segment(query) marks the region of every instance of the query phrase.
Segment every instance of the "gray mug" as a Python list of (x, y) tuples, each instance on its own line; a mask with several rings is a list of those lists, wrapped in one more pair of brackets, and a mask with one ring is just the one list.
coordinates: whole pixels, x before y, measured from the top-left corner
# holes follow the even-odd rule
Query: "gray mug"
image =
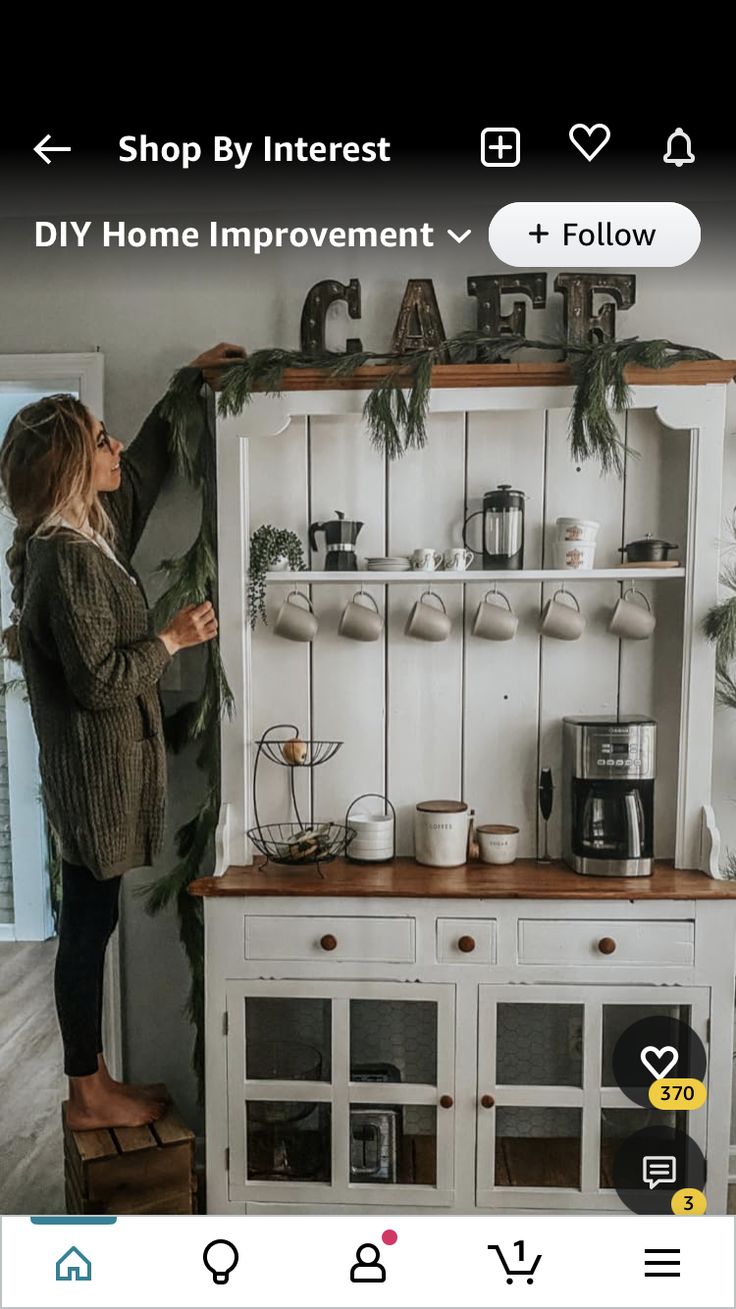
[[(442, 641), (448, 638), (451, 628), (451, 618), (447, 615), (444, 603), (439, 595), (435, 592), (428, 590), (422, 594), (420, 598), (414, 605), (405, 626), (405, 634), (413, 638), (435, 642)], [(431, 597), (439, 601), (440, 609), (426, 602)]]
[[(357, 591), (341, 615), (338, 630), (339, 634), (354, 640), (368, 642), (377, 640), (380, 636), (383, 629), (383, 620), (375, 600), (370, 594), (362, 591)], [(361, 604), (361, 599), (369, 603)]]
[[(577, 598), (571, 593), (561, 588), (556, 591), (551, 599), (546, 603), (542, 612), (540, 631), (542, 635), (562, 640), (577, 640), (582, 634), (586, 625), (586, 620), (580, 609)], [(556, 600), (559, 595), (567, 597), (572, 603), (573, 608), (568, 604)]]
[[(651, 636), (656, 625), (656, 620), (647, 597), (631, 585), (617, 602), (608, 625), (608, 631), (621, 639), (643, 640)], [(626, 599), (629, 595), (641, 597), (645, 607), (632, 600)]]
[[(502, 592), (495, 590), (489, 590), (479, 605), (473, 622), (472, 631), (473, 635), (491, 640), (503, 641), (512, 639), (515, 635), (518, 627), (518, 617), (513, 611), (507, 596)], [(506, 610), (493, 602), (495, 595), (505, 602)]]
[[(274, 632), (281, 637), (294, 641), (309, 642), (314, 638), (318, 628), (318, 621), (313, 612), (311, 601), (303, 592), (295, 590), (290, 592), (281, 606), (274, 625)], [(308, 608), (304, 608), (291, 600), (293, 595), (306, 602)]]

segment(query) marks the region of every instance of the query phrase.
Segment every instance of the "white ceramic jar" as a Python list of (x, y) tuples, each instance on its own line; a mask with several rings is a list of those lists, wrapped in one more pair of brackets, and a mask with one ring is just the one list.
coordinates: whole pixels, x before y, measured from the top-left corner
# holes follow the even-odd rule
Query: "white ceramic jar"
[(434, 867), (456, 867), (467, 862), (469, 837), (473, 814), (466, 803), (459, 801), (438, 800), (422, 802), (416, 806), (414, 827), (415, 845), (415, 857), (418, 863)]
[(558, 517), (556, 521), (558, 541), (584, 541), (590, 543), (595, 543), (600, 524), (594, 520), (585, 520), (573, 517)]
[(556, 547), (557, 555), (556, 563), (558, 568), (564, 568), (572, 570), (588, 570), (593, 569), (595, 559), (596, 543), (579, 540), (557, 541)]

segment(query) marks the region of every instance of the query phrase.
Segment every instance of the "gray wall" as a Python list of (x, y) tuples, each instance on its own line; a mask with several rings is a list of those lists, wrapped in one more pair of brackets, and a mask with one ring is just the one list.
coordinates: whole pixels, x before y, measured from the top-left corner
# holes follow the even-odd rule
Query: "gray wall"
[[(319, 257), (300, 258), (293, 254), (267, 260), (229, 253), (76, 255), (15, 250), (1, 269), (0, 353), (103, 350), (106, 358), (106, 421), (110, 431), (127, 441), (163, 390), (172, 371), (218, 340), (237, 341), (249, 349), (270, 345), (297, 346), (302, 299), (311, 284), (323, 277), (362, 278), (364, 315), (360, 325), (335, 312), (329, 344), (336, 349), (346, 337), (360, 334), (367, 349), (387, 347), (407, 277), (433, 276), (447, 334), (473, 326), (474, 303), (464, 295), (467, 275), (497, 268), (480, 238), (441, 255), (418, 251), (370, 256), (336, 251)], [(149, 920), (134, 892), (152, 876), (149, 869), (126, 878), (123, 943), (127, 1070), (134, 1079), (166, 1080), (188, 1120), (199, 1123), (189, 1065), (192, 1033), (181, 1015), (189, 980), (172, 913)], [(699, 254), (685, 269), (638, 271), (638, 304), (620, 320), (619, 335), (661, 336), (706, 347), (728, 357), (736, 357), (736, 265), (711, 255)], [(198, 510), (186, 488), (166, 487), (141, 544), (137, 562), (146, 580), (160, 559), (186, 547), (197, 531)], [(736, 849), (736, 715), (719, 713), (715, 755), (714, 796), (725, 842)], [(170, 832), (192, 812), (197, 787), (189, 757), (170, 760)], [(559, 298), (550, 293), (550, 309), (527, 317), (529, 335), (553, 335), (560, 327)], [(729, 439), (726, 464), (723, 529), (736, 498), (736, 457)], [(182, 670), (182, 690), (197, 689), (199, 672), (196, 654)], [(729, 433), (736, 419), (736, 390), (729, 388)], [(172, 708), (181, 700), (181, 692), (167, 691)], [(159, 861), (162, 868), (171, 864), (171, 847)]]

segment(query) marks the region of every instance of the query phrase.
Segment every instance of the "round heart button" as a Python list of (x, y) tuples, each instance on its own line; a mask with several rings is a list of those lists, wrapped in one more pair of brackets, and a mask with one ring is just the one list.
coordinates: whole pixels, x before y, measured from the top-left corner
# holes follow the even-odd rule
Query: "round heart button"
[(649, 1045), (641, 1049), (640, 1058), (642, 1063), (647, 1070), (657, 1080), (667, 1077), (678, 1061), (679, 1053), (675, 1047), (668, 1045), (659, 1048)]

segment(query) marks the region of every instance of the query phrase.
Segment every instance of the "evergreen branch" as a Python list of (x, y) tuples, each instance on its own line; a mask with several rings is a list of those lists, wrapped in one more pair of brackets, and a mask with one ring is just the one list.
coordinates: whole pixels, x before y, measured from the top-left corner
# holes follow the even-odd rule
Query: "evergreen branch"
[(736, 683), (728, 668), (717, 663), (716, 670), (716, 701), (720, 706), (731, 709), (736, 709)]
[(724, 880), (736, 880), (736, 855), (729, 851), (726, 857), (725, 863), (720, 870)]
[(703, 622), (703, 629), (708, 640), (714, 643), (717, 649), (717, 662), (720, 668), (726, 668), (736, 656), (736, 594), (729, 598), (718, 603), (710, 608)]
[(203, 383), (201, 371), (192, 377), (187, 369), (180, 369), (172, 378), (167, 392), (159, 404), (159, 412), (170, 424), (169, 448), (176, 470), (190, 482), (196, 481), (195, 463), (201, 419), (200, 393)]

